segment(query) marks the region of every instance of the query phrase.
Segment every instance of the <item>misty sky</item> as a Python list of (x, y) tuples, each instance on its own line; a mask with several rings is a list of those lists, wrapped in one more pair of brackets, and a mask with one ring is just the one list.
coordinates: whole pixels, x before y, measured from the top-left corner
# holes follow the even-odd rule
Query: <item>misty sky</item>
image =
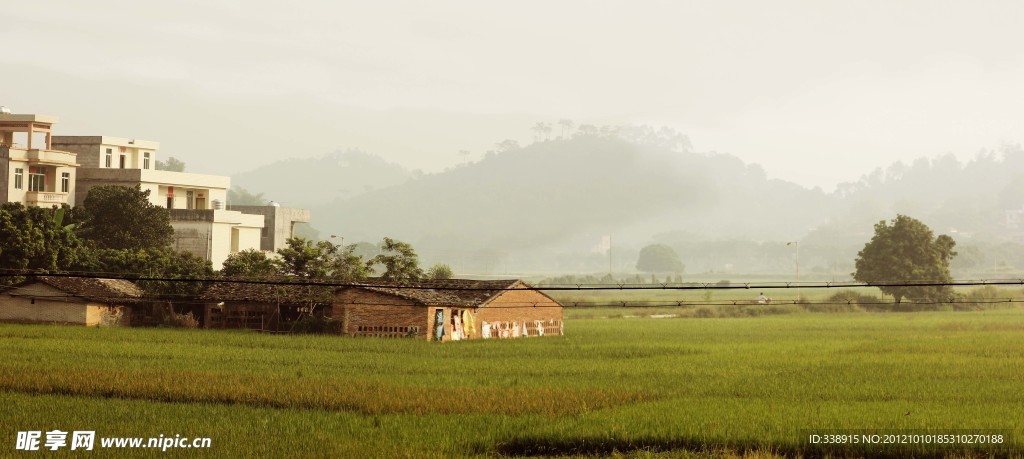
[(16, 112), (59, 115), (58, 134), (122, 136), (161, 141), (161, 153), (185, 159), (191, 170), (230, 175), (283, 157), (320, 155), (338, 149), (359, 148), (410, 167), (433, 171), (465, 159), (457, 152), (468, 149), (475, 158), (504, 138), (530, 141), (533, 122), (571, 118), (577, 123), (669, 125), (689, 135), (696, 150), (725, 152), (763, 165), (770, 176), (831, 190), (837, 182), (853, 181), (878, 166), (951, 152), (966, 160), (982, 149), (1021, 141), (1024, 118), (1024, 56), (1020, 30), (1024, 3), (1009, 1), (966, 2), (928, 1), (717, 1), (318, 2), (208, 1), (148, 2), (99, 0), (16, 2), (4, 6), (0, 41), (5, 52), (0, 64), (0, 102)]

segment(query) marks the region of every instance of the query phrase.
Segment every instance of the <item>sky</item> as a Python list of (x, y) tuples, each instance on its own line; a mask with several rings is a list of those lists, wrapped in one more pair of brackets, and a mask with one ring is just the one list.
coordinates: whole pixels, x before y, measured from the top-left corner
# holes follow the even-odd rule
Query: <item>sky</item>
[(4, 7), (5, 26), (0, 29), (0, 103), (15, 112), (58, 115), (57, 135), (107, 135), (160, 141), (160, 154), (182, 158), (192, 171), (230, 175), (284, 158), (314, 156), (356, 147), (412, 168), (433, 172), (484, 152), (506, 138), (529, 142), (533, 123), (572, 119), (577, 124), (644, 124), (669, 126), (688, 135), (696, 151), (727, 153), (763, 166), (769, 176), (827, 190), (894, 162), (951, 153), (966, 161), (980, 151), (1022, 142), (1024, 119), (1024, 52), (1019, 25), (1024, 16), (1024, 3), (1013, 1), (516, 1), (191, 1), (164, 2), (61, 0), (13, 3)]

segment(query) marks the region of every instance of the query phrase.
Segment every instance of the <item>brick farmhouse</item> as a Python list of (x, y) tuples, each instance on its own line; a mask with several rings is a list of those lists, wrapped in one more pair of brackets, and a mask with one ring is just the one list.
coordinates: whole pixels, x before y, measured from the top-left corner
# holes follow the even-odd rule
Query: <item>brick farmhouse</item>
[(468, 339), (488, 339), (559, 335), (563, 334), (563, 310), (561, 304), (520, 280), (470, 280), (455, 279), (424, 281), (399, 286), (369, 283), (337, 290), (330, 315), (342, 321), (342, 334), (355, 336), (411, 337), (441, 341)]

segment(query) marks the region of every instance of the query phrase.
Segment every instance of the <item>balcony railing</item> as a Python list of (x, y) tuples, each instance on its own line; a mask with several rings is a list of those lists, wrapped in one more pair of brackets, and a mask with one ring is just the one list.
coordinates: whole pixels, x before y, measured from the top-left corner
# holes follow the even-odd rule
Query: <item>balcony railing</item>
[(68, 193), (56, 192), (33, 192), (31, 191), (26, 193), (26, 203), (30, 205), (48, 205), (52, 204), (59, 205), (68, 202)]
[(53, 150), (46, 150), (34, 149), (30, 150), (12, 147), (9, 154), (11, 159), (27, 161), (32, 164), (45, 164), (54, 165), (77, 166), (77, 156), (75, 153)]

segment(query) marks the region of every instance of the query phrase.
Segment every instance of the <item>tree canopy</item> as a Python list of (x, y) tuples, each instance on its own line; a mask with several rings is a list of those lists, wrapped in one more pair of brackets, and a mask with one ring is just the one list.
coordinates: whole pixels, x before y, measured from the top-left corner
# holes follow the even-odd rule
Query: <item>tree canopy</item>
[(385, 237), (381, 245), (381, 252), (367, 263), (368, 266), (381, 265), (385, 268), (380, 278), (385, 280), (403, 282), (421, 280), (424, 276), (424, 272), (419, 266), (418, 256), (410, 244)]
[(263, 251), (256, 249), (246, 249), (229, 255), (223, 263), (220, 272), (222, 276), (232, 278), (267, 279), (276, 276), (278, 272), (277, 264)]
[(173, 157), (168, 157), (166, 161), (157, 160), (155, 166), (155, 170), (160, 170), (176, 172), (184, 172), (185, 168), (185, 163)]
[(78, 234), (98, 248), (111, 249), (161, 249), (170, 246), (173, 238), (174, 231), (170, 224), (170, 215), (167, 209), (152, 204), (149, 200), (150, 190), (143, 191), (139, 186), (131, 187), (108, 185), (91, 188), (80, 209), (84, 212), (84, 221), (79, 223)]
[(684, 270), (684, 266), (675, 250), (665, 244), (652, 244), (641, 249), (636, 266), (638, 270), (645, 272), (666, 272), (679, 273)]
[(426, 278), (436, 280), (451, 279), (453, 276), (453, 271), (449, 265), (445, 264), (438, 263), (429, 268), (425, 274)]
[[(5, 203), (0, 206), (0, 269), (15, 273), (27, 271), (42, 272), (56, 272), (68, 270), (72, 266), (78, 264), (85, 248), (83, 244), (69, 227), (62, 226), (56, 210), (25, 206), (20, 203)], [(21, 279), (14, 277), (1, 277), (0, 283), (12, 283)]]
[(311, 279), (326, 279), (344, 282), (362, 279), (373, 273), (373, 269), (355, 253), (356, 245), (352, 244), (342, 247), (327, 241), (314, 242), (300, 237), (292, 237), (287, 240), (287, 246), (276, 251), (280, 258), (273, 260), (280, 275)]
[[(872, 284), (949, 283), (952, 279), (949, 268), (950, 261), (957, 254), (953, 250), (956, 242), (948, 235), (934, 237), (931, 229), (919, 220), (903, 215), (898, 215), (891, 222), (881, 221), (874, 226), (874, 236), (858, 254), (855, 263), (856, 271), (852, 274), (855, 280)], [(897, 285), (878, 285), (883, 293), (892, 295), (898, 303), (905, 299), (931, 301), (948, 299), (952, 294), (949, 286)]]

